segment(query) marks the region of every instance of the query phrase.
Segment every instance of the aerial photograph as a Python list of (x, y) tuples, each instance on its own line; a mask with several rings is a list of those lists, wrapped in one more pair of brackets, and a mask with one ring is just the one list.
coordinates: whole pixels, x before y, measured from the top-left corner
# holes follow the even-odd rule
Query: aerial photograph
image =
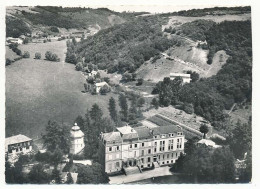
[(139, 10), (116, 10), (110, 7), (68, 6), (5, 6), (5, 89), (5, 171), (5, 185), (20, 184), (70, 185), (77, 184), (100, 184), (111, 185), (136, 184), (140, 185), (151, 184), (223, 184), (252, 183), (252, 42), (251, 6), (226, 6), (190, 7), (178, 11), (169, 7), (164, 11), (152, 12), (144, 6)]

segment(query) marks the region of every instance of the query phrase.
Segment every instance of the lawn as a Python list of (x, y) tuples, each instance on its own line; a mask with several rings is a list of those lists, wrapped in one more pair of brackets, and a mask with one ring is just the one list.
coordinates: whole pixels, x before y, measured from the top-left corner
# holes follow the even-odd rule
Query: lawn
[[(114, 94), (110, 93), (105, 96), (97, 95), (94, 96), (88, 93), (84, 93), (80, 92), (85, 89), (83, 85), (85, 79), (80, 72), (75, 71), (74, 65), (62, 62), (65, 58), (62, 55), (66, 49), (65, 41), (60, 42), (54, 42), (43, 44), (33, 45), (35, 44), (24, 45), (21, 49), (30, 51), (31, 55), (35, 52), (42, 52), (42, 56), (45, 51), (53, 49), (53, 52), (58, 54), (61, 59), (61, 62), (52, 62), (41, 60), (36, 60), (32, 58), (19, 60), (11, 65), (6, 67), (6, 136), (9, 136), (21, 133), (33, 138), (39, 137), (44, 130), (49, 120), (56, 120), (57, 122), (72, 125), (75, 119), (79, 115), (85, 116), (84, 115), (87, 109), (91, 109), (91, 107), (95, 102), (101, 107), (105, 115), (108, 116), (108, 100), (112, 95), (115, 99), (119, 98)], [(29, 48), (33, 46), (35, 48)]]

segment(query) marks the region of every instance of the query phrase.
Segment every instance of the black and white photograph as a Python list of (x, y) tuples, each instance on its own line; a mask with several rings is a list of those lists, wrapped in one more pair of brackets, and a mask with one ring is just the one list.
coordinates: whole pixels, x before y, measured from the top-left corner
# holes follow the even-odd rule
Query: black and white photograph
[(2, 69), (6, 80), (2, 87), (4, 95), (3, 100), (4, 110), (2, 131), (5, 148), (4, 157), (4, 186), (33, 184), (40, 185), (73, 185), (100, 184), (104, 185), (191, 184), (245, 184), (249, 186), (253, 183), (253, 168), (252, 157), (256, 152), (252, 148), (252, 128), (257, 125), (252, 109), (255, 105), (252, 95), (253, 55), (257, 49), (252, 48), (253, 41), (252, 20), (257, 18), (252, 15), (253, 5), (239, 1), (235, 4), (210, 4), (210, 0), (203, 4), (158, 4), (108, 4), (89, 4), (85, 1), (80, 4), (46, 4), (42, 5), (20, 4), (6, 5), (3, 17), (5, 29), (1, 28), (5, 36), (1, 37), (5, 64)]

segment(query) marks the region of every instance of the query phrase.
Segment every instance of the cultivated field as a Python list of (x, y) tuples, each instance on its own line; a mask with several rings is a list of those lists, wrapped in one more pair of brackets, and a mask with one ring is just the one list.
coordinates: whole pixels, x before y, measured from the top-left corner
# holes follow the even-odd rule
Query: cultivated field
[[(37, 44), (20, 45), (21, 51), (29, 51), (31, 55), (31, 59), (23, 59), (16, 62), (11, 65), (6, 67), (6, 136), (14, 135), (21, 133), (33, 138), (39, 137), (44, 130), (49, 120), (55, 120), (60, 123), (63, 122), (72, 125), (75, 119), (79, 115), (85, 116), (84, 115), (87, 109), (90, 109), (93, 104), (96, 103), (101, 107), (105, 115), (108, 116), (108, 112), (107, 108), (108, 104), (108, 99), (113, 95), (109, 94), (105, 96), (98, 95), (94, 96), (88, 93), (83, 93), (80, 91), (84, 90), (83, 83), (86, 81), (80, 72), (75, 71), (74, 65), (65, 63), (63, 62), (65, 57), (64, 53), (66, 49), (66, 41), (59, 41), (61, 42), (56, 42)], [(43, 60), (46, 50), (50, 50), (61, 58), (61, 62), (51, 62)], [(42, 52), (42, 60), (37, 60), (33, 59), (35, 52)], [(115, 99), (118, 97), (113, 94)]]

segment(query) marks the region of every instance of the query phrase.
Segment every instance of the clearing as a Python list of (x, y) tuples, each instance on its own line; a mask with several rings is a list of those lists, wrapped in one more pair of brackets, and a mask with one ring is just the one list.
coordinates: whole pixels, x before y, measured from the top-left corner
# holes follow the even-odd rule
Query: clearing
[[(80, 115), (84, 116), (86, 110), (91, 108), (94, 103), (97, 103), (102, 109), (105, 116), (108, 116), (108, 101), (111, 96), (117, 99), (116, 95), (110, 93), (104, 96), (98, 95), (94, 96), (88, 93), (84, 93), (80, 92), (84, 89), (83, 83), (85, 82), (85, 78), (82, 76), (81, 72), (75, 71), (75, 66), (64, 62), (66, 47), (66, 42), (63, 41), (45, 43), (22, 45), (19, 48), (23, 51), (29, 51), (31, 55), (31, 58), (17, 61), (11, 65), (6, 67), (6, 136), (15, 135), (21, 133), (33, 138), (41, 137), (41, 133), (45, 131), (45, 127), (49, 120), (55, 120), (59, 123), (65, 123), (71, 125), (77, 116)], [(52, 62), (43, 60), (46, 50), (50, 50), (61, 58), (61, 62)], [(42, 60), (37, 60), (33, 59), (35, 52), (41, 52), (42, 56)]]

